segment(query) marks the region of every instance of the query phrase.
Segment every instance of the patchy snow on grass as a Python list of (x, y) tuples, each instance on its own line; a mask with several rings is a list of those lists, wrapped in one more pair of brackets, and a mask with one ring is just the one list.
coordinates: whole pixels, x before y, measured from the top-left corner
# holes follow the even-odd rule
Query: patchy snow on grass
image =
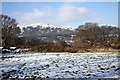
[[(118, 66), (118, 57), (119, 57), (118, 53), (113, 53), (111, 52), (107, 53), (103, 52), (105, 53), (100, 52), (102, 53), (40, 53), (14, 54), (10, 54), (0, 55), (0, 77), (1, 79), (6, 78), (31, 78), (36, 77), (47, 78), (45, 77), (54, 78), (118, 78), (118, 75), (120, 75), (120, 66)], [(3, 60), (2, 56), (7, 56)], [(12, 57), (7, 57), (9, 56), (14, 56)]]

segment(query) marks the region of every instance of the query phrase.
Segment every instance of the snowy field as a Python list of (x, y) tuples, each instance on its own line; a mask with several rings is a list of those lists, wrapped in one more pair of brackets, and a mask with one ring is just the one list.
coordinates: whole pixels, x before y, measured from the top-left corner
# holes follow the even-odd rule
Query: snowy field
[[(120, 68), (118, 65), (118, 53), (114, 53), (108, 52), (106, 53), (35, 53), (27, 54), (29, 53), (23, 54), (10, 54), (0, 55), (0, 79), (7, 78), (33, 78), (37, 77), (46, 78), (118, 78), (118, 75), (120, 75)], [(1, 58), (3, 56), (6, 58)]]

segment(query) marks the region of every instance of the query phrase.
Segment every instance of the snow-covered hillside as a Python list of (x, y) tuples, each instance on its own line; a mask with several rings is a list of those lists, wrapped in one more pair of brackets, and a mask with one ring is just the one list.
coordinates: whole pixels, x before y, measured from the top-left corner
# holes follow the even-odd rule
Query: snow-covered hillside
[(54, 28), (58, 28), (65, 29), (74, 30), (78, 27), (76, 26), (72, 27), (74, 26), (63, 26), (51, 24), (40, 23), (36, 23), (34, 24), (23, 25), (19, 25), (20, 27), (21, 28), (29, 26), (35, 27), (40, 26), (42, 26), (42, 28), (48, 28), (46, 27)]

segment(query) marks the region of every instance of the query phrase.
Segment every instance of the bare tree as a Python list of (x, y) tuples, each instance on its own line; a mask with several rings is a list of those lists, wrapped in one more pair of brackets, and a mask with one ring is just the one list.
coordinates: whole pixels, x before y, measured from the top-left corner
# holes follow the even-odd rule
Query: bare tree
[(14, 46), (14, 38), (16, 38), (20, 32), (20, 28), (16, 26), (18, 25), (16, 24), (18, 24), (16, 20), (6, 15), (0, 14), (0, 26), (2, 29), (2, 45), (3, 47), (7, 47)]

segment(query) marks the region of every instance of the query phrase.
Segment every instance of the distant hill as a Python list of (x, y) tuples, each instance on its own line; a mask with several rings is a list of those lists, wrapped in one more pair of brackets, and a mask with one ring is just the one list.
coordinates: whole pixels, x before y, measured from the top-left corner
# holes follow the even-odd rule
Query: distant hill
[(62, 40), (66, 42), (70, 42), (72, 39), (74, 35), (75, 29), (71, 28), (72, 27), (68, 28), (62, 28), (58, 26), (50, 25), (49, 24), (47, 25), (43, 24), (45, 25), (39, 25), (37, 24), (35, 28), (35, 25), (30, 25), (22, 28), (22, 32), (20, 36), (25, 38), (29, 41), (34, 40), (39, 40), (37, 39), (42, 40), (46, 40), (50, 41), (53, 40), (51, 41), (56, 40)]

